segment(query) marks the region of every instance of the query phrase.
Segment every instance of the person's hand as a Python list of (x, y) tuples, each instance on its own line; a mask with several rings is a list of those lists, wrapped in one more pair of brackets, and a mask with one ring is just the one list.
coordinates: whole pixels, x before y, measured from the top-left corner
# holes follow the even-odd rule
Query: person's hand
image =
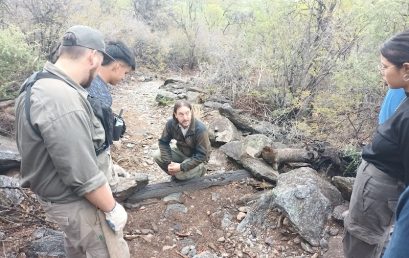
[(122, 231), (127, 221), (127, 213), (123, 207), (123, 206), (116, 202), (115, 206), (112, 211), (108, 212), (104, 212), (105, 214), (106, 221), (113, 231), (116, 232)]
[(171, 162), (168, 166), (168, 173), (173, 176), (174, 175), (179, 172), (181, 171), (180, 164), (181, 163), (177, 163)]

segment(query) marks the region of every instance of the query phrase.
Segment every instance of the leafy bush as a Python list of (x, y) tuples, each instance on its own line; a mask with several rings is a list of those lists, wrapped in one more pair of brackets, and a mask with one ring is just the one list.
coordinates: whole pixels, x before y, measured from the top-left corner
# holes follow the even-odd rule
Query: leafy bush
[(361, 156), (361, 152), (356, 150), (357, 149), (351, 146), (347, 146), (343, 151), (342, 154), (342, 158), (345, 163), (346, 163), (345, 168), (343, 174), (343, 176), (348, 176), (355, 177), (358, 167), (360, 164), (362, 160)]
[(6, 29), (0, 30), (0, 100), (11, 99), (16, 96), (19, 86), (29, 74), (38, 69), (40, 64), (38, 58), (34, 53), (33, 46), (29, 46), (25, 41), (24, 35), (20, 30), (15, 27), (11, 27)]

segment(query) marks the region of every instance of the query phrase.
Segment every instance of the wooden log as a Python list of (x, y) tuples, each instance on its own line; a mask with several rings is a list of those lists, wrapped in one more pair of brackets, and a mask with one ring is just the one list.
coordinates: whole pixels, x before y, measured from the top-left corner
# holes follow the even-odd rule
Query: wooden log
[(273, 168), (277, 170), (279, 165), (283, 163), (294, 162), (305, 162), (310, 163), (318, 157), (318, 153), (314, 151), (304, 149), (286, 148), (278, 149), (274, 149), (269, 146), (263, 148), (261, 154), (262, 158), (268, 163), (273, 166)]
[(252, 176), (248, 171), (244, 170), (237, 170), (239, 171), (226, 172), (226, 173), (207, 176), (196, 178), (186, 181), (176, 181), (166, 182), (149, 185), (131, 195), (126, 201), (128, 203), (136, 203), (147, 199), (154, 198), (161, 198), (173, 193), (188, 191), (193, 191), (208, 188), (214, 186), (219, 186), (228, 184), (232, 182), (241, 180)]

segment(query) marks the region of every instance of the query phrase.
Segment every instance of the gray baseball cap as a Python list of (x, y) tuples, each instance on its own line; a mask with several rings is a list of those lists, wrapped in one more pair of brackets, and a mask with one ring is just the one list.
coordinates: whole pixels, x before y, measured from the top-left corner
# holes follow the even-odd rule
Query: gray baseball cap
[(105, 48), (105, 44), (103, 34), (99, 31), (90, 27), (82, 25), (76, 25), (69, 28), (65, 33), (72, 33), (75, 37), (72, 39), (64, 39), (62, 43), (63, 46), (79, 46), (100, 51), (106, 57), (112, 60), (116, 60), (108, 54), (107, 55)]

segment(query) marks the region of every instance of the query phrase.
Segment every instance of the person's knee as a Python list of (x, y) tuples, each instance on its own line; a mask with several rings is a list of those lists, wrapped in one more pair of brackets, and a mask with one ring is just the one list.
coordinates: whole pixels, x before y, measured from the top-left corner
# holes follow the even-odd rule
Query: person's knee
[(203, 176), (206, 170), (204, 164), (202, 163), (196, 167), (188, 171), (184, 172), (180, 172), (175, 175), (176, 179), (181, 180), (187, 180)]

